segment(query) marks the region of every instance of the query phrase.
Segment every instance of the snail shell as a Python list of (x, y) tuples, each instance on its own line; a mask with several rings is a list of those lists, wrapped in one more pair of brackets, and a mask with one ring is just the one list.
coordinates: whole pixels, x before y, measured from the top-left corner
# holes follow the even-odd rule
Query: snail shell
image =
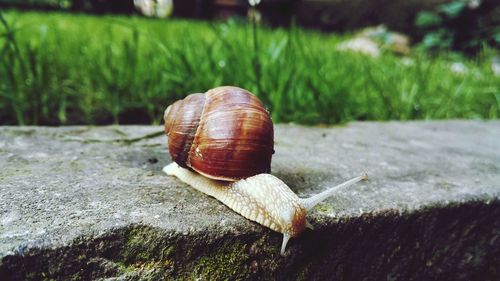
[(181, 167), (189, 168), (211, 179), (233, 181), (263, 173), (269, 173), (273, 151), (273, 125), (269, 114), (259, 99), (249, 92), (237, 87), (225, 86), (212, 89), (205, 93), (191, 94), (184, 99), (176, 102), (167, 108), (164, 115), (165, 125), (165, 132), (168, 136), (168, 148), (173, 160)]

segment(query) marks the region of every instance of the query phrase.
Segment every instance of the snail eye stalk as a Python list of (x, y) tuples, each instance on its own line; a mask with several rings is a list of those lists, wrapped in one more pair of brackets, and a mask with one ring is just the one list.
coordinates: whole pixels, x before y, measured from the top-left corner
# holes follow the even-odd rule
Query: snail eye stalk
[(315, 206), (329, 197), (333, 196), (335, 194), (341, 189), (349, 187), (361, 181), (365, 181), (368, 180), (368, 176), (365, 172), (363, 174), (338, 185), (330, 188), (322, 192), (312, 196), (308, 198), (302, 199), (303, 204), (306, 210), (309, 210), (315, 207)]

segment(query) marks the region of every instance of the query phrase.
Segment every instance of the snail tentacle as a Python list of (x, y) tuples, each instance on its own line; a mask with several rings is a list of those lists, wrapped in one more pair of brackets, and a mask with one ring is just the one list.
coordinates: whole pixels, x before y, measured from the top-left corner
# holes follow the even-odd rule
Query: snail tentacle
[(367, 173), (363, 173), (363, 174), (359, 176), (349, 180), (345, 182), (330, 188), (322, 192), (312, 196), (308, 198), (301, 198), (301, 200), (306, 210), (309, 210), (315, 207), (315, 206), (329, 197), (333, 196), (335, 194), (341, 189), (351, 186), (358, 182), (368, 180), (368, 176)]
[(283, 239), (281, 248), (280, 253), (283, 257), (286, 249), (286, 247), (288, 242), (290, 238), (290, 235), (286, 234), (288, 233), (283, 233)]

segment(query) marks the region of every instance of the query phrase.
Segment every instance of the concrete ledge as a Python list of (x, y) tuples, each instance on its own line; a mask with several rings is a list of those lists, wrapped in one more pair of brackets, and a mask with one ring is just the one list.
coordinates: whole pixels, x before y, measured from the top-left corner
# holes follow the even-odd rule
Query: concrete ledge
[(316, 229), (290, 242), (285, 258), (279, 255), (280, 235), (240, 217), (218, 202), (161, 173), (161, 168), (170, 161), (165, 148), (166, 137), (156, 133), (162, 128), (149, 126), (48, 128), (40, 127), (0, 127), (0, 276), (2, 280), (77, 279), (133, 280), (178, 279), (248, 279), (377, 280), (381, 279), (400, 280), (444, 279), (463, 280), (499, 280), (500, 274), (500, 125), (498, 121), (448, 121), (444, 122), (425, 122), (353, 123), (343, 127), (315, 128), (286, 125), (276, 125), (276, 153), (273, 160), (273, 173), (284, 180), (300, 196), (304, 197), (367, 170), (371, 181), (341, 192), (311, 212), (310, 219)]

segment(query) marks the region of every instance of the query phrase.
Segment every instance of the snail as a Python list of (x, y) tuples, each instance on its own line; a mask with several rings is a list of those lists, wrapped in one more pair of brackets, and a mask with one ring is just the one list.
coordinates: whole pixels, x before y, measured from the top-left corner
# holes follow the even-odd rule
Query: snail
[(183, 182), (204, 193), (215, 198), (244, 217), (283, 234), (283, 240), (280, 252), (283, 256), (289, 239), (299, 235), (307, 228), (313, 228), (306, 218), (306, 212), (341, 189), (367, 179), (367, 175), (363, 174), (308, 198), (299, 198), (283, 181), (269, 173), (273, 148), (273, 126), (269, 114), (265, 109), (261, 101), (248, 91), (237, 87), (225, 86), (212, 89), (205, 93), (192, 94), (168, 107), (165, 111), (164, 118), (169, 150), (174, 162), (164, 167), (163, 171), (168, 175), (174, 176)]

